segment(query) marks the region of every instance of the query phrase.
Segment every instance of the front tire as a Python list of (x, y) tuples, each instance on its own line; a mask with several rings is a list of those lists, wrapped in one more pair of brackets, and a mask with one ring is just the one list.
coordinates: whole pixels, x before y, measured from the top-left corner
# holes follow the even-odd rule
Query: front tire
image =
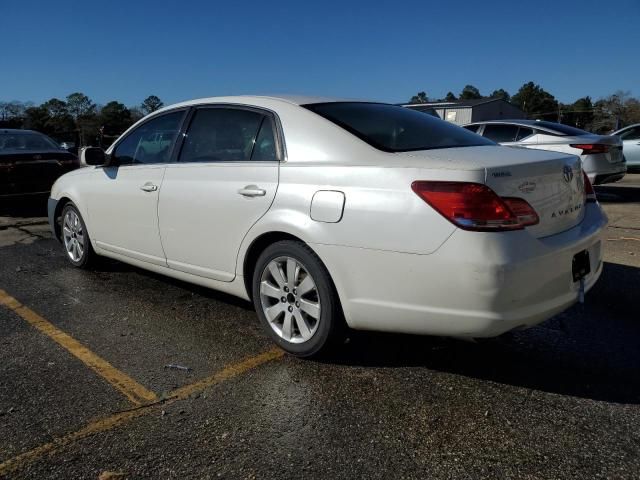
[(61, 217), (61, 238), (64, 248), (67, 260), (74, 266), (78, 268), (88, 268), (95, 260), (96, 255), (92, 247), (88, 232), (85, 224), (76, 206), (72, 203), (67, 203), (63, 209)]
[(342, 314), (336, 292), (328, 272), (316, 254), (302, 242), (286, 240), (277, 242), (266, 248), (259, 257), (253, 275), (252, 288), (254, 305), (263, 326), (275, 343), (287, 352), (300, 357), (310, 357), (326, 350), (336, 339), (343, 321)]

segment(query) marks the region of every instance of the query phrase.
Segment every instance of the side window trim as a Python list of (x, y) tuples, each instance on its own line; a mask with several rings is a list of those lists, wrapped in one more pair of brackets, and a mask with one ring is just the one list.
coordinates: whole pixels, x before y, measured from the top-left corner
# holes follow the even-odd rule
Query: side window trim
[(183, 137), (182, 133), (185, 125), (185, 121), (188, 115), (190, 109), (187, 107), (179, 107), (174, 109), (168, 110), (156, 115), (150, 116), (142, 122), (138, 124), (131, 130), (127, 134), (122, 136), (110, 147), (111, 151), (110, 155), (109, 164), (115, 157), (115, 153), (118, 148), (128, 137), (136, 132), (140, 128), (149, 122), (166, 115), (182, 111), (183, 115), (178, 129), (178, 133), (171, 145), (171, 151), (168, 162), (143, 164), (133, 164), (115, 165), (113, 166), (123, 167), (149, 165), (165, 165), (172, 162), (175, 154), (178, 141)]
[[(274, 133), (276, 145), (276, 158), (275, 162), (285, 162), (287, 157), (283, 131), (278, 115), (274, 112), (268, 109), (249, 105), (237, 104), (230, 104), (204, 103), (190, 106), (187, 114), (184, 118), (178, 139), (175, 143), (171, 158), (169, 163), (174, 164), (184, 164), (192, 162), (183, 162), (179, 161), (179, 157), (182, 150), (187, 133), (195, 114), (198, 109), (216, 108), (246, 110), (258, 113), (265, 117), (262, 121), (257, 132), (258, 135), (265, 119), (270, 119)], [(237, 160), (231, 161), (209, 162), (212, 163), (245, 163), (249, 162), (262, 163), (267, 163), (264, 161), (257, 161), (250, 159), (253, 155), (253, 148), (252, 154), (249, 160)]]

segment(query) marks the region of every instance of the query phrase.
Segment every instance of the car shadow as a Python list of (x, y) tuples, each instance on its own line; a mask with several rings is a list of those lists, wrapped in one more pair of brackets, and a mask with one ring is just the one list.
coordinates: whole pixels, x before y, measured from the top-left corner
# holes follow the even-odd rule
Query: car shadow
[(595, 188), (597, 200), (603, 204), (614, 203), (640, 203), (640, 187), (615, 186), (614, 184), (610, 186), (596, 186)]
[(504, 335), (495, 339), (474, 343), (431, 337), (369, 333), (354, 333), (348, 342), (331, 357), (321, 360), (327, 363), (375, 368), (425, 367), (437, 371), (552, 393), (620, 403), (640, 404), (640, 319), (631, 285), (640, 285), (640, 269), (606, 262), (603, 274), (599, 282), (587, 296), (585, 305), (578, 305), (540, 325), (530, 329)]
[(20, 218), (24, 218), (47, 217), (47, 201), (48, 195), (44, 194), (40, 195), (9, 197), (0, 198), (0, 216), (6, 216)]
[(105, 257), (100, 257), (97, 263), (91, 270), (96, 274), (129, 273), (134, 273), (154, 280), (158, 282), (176, 287), (185, 290), (194, 295), (202, 296), (211, 300), (222, 302), (236, 306), (249, 311), (253, 310), (253, 305), (251, 302), (235, 296), (209, 288), (180, 280), (147, 270), (113, 259)]

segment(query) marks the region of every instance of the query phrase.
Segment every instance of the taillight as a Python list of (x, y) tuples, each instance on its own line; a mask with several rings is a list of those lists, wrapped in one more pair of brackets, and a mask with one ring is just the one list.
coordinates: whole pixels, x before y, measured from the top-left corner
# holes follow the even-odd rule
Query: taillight
[(574, 148), (581, 149), (583, 150), (582, 154), (595, 154), (608, 153), (610, 149), (610, 145), (598, 144), (571, 144), (570, 146)]
[(442, 215), (454, 224), (462, 229), (478, 231), (498, 231), (522, 229), (526, 226), (538, 223), (538, 216), (531, 206), (523, 199), (515, 198), (501, 198), (495, 192), (485, 185), (476, 183), (462, 182), (416, 181), (412, 183), (412, 190), (426, 202)]
[(510, 197), (503, 197), (502, 199), (513, 213), (521, 224), (524, 226), (529, 226), (539, 224), (539, 218), (536, 211), (533, 208), (526, 200), (520, 198)]
[(586, 201), (587, 202), (596, 202), (597, 200), (596, 196), (595, 191), (587, 175), (583, 169), (584, 189)]

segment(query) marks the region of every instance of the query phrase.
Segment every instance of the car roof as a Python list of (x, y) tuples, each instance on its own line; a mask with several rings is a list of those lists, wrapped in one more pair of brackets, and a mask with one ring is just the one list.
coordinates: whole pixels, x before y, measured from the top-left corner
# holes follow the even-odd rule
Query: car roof
[(19, 129), (0, 128), (0, 133), (13, 134), (39, 134), (41, 133), (33, 130)]
[(322, 103), (349, 102), (357, 102), (370, 103), (370, 100), (354, 99), (335, 97), (314, 96), (290, 94), (279, 94), (275, 95), (247, 95), (227, 96), (205, 97), (182, 102), (171, 105), (164, 108), (177, 108), (177, 107), (194, 105), (206, 103), (230, 103), (254, 105), (260, 106), (264, 101), (278, 101), (289, 104), (298, 105), (302, 105)]
[(640, 123), (638, 123), (634, 124), (628, 125), (615, 131), (611, 133), (611, 135), (615, 135), (626, 130), (636, 127), (640, 127)]

